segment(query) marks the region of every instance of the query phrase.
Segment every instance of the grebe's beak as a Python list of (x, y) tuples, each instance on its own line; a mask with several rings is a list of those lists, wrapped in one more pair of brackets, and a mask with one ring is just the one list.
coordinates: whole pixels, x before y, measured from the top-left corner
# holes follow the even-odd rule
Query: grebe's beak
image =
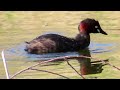
[(100, 28), (98, 29), (97, 27), (97, 32), (100, 33), (104, 34), (105, 35), (109, 35), (107, 33)]
[(101, 29), (100, 32), (101, 33), (105, 35), (108, 35), (106, 32)]

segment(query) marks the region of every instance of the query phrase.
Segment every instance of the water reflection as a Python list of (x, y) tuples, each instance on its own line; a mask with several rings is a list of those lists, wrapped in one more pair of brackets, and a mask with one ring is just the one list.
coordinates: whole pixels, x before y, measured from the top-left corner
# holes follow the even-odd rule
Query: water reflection
[[(24, 51), (25, 45), (26, 44), (21, 44), (9, 49), (5, 50), (5, 55), (7, 60), (28, 60), (32, 61), (31, 60), (35, 61), (42, 60), (47, 60), (58, 57), (69, 56), (78, 56), (80, 55), (89, 56), (89, 57), (94, 54), (99, 54), (107, 52), (114, 52), (112, 51), (117, 49), (113, 48), (117, 45), (112, 43), (103, 44), (94, 42), (91, 42), (89, 48), (83, 49), (85, 50), (81, 50), (78, 52), (73, 52), (57, 53), (51, 53), (39, 55), (33, 54), (29, 54)], [(80, 66), (80, 73), (84, 75), (91, 74), (101, 73), (103, 70), (103, 64), (99, 62), (93, 63), (91, 63), (91, 59), (85, 58), (81, 58), (76, 60), (79, 62)], [(56, 63), (55, 64), (56, 66)]]
[[(80, 73), (83, 75), (92, 74), (101, 73), (103, 69), (102, 66), (103, 68), (104, 64), (99, 62), (94, 63), (93, 61), (91, 64), (91, 59), (89, 58), (80, 58), (78, 59), (77, 59), (80, 64)], [(82, 55), (86, 56), (91, 57), (90, 51), (87, 47), (86, 49), (82, 50), (79, 51), (79, 54)]]

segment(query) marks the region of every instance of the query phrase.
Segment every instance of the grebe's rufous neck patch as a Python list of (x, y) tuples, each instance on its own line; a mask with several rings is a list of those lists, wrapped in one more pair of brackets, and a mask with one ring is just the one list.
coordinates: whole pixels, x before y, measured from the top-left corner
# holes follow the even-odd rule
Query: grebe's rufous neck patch
[(85, 23), (81, 22), (78, 27), (78, 29), (80, 32), (87, 33), (88, 27), (89, 26)]

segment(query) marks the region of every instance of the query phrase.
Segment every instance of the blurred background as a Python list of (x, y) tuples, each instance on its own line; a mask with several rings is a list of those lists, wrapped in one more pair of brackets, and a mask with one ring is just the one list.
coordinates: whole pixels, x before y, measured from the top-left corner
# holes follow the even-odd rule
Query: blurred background
[[(108, 34), (109, 35), (105, 36), (101, 34), (91, 34), (91, 39), (90, 50), (91, 56), (103, 59), (110, 59), (110, 62), (120, 67), (120, 55), (119, 57), (120, 51), (119, 53), (120, 47), (120, 18), (120, 12), (118, 11), (0, 11), (0, 53), (4, 48), (9, 70), (9, 71), (11, 75), (20, 70), (37, 62), (32, 61), (30, 60), (35, 60), (40, 58), (45, 59), (43, 58), (54, 56), (56, 55), (56, 58), (60, 54), (49, 55), (45, 56), (41, 56), (29, 55), (24, 52), (25, 43), (23, 42), (28, 41), (29, 41), (43, 34), (52, 33), (58, 34), (73, 38), (78, 34), (78, 24), (84, 19), (88, 18), (92, 18), (98, 20), (103, 30), (107, 32)], [(103, 68), (104, 68), (103, 72), (99, 74), (94, 74), (88, 75), (85, 77), (91, 78), (89, 77), (108, 78), (120, 78), (119, 73), (120, 75), (120, 72), (108, 66), (104, 66)], [(57, 71), (59, 73), (64, 74), (72, 78), (79, 78), (69, 67), (65, 66), (67, 64), (65, 63), (60, 63), (61, 65), (46, 67), (45, 68), (45, 69), (49, 69), (53, 71)], [(56, 76), (43, 73), (32, 71), (28, 71), (27, 73), (19, 75), (19, 76), (15, 78), (61, 78)], [(0, 78), (5, 78), (5, 73), (1, 57), (0, 59)], [(72, 62), (79, 71), (80, 66), (79, 66), (78, 62)], [(67, 53), (68, 56), (69, 55), (79, 55), (75, 52), (73, 53)], [(66, 55), (66, 53), (64, 53), (60, 55), (65, 55)]]

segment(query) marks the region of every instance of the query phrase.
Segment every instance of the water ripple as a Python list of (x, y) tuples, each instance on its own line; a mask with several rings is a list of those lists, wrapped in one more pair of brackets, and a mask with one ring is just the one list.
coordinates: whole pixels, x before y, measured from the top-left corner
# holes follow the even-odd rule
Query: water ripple
[[(67, 56), (65, 55), (70, 56), (78, 56), (81, 54), (77, 52), (73, 52), (59, 53), (51, 53), (38, 55), (34, 54), (28, 54), (28, 53), (24, 51), (25, 45), (24, 43), (21, 44), (16, 46), (9, 49), (5, 50), (5, 55), (8, 61), (9, 60), (17, 60), (21, 59), (32, 60), (47, 60), (53, 58), (63, 56)], [(89, 46), (90, 53), (92, 54), (96, 54), (109, 52), (113, 51), (112, 47), (116, 45), (114, 44), (109, 43), (105, 44), (102, 43), (101, 45), (101, 43), (91, 42)]]

